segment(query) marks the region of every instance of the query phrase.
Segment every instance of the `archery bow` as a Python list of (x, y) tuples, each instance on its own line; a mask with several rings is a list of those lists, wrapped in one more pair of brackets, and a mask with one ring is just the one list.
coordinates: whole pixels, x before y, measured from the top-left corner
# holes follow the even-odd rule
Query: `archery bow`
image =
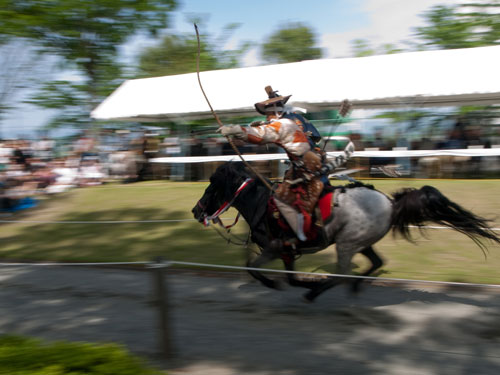
[[(196, 23), (194, 25), (196, 33), (197, 41), (197, 47), (198, 47), (196, 64), (197, 72), (197, 77), (200, 88), (213, 116), (220, 127), (224, 126), (211, 104), (203, 88), (200, 77), (200, 67), (199, 69), (201, 51), (200, 40), (199, 32)], [(234, 143), (232, 139), (227, 135), (226, 138), (231, 147), (245, 165), (247, 167), (258, 177), (269, 190), (273, 191), (271, 186), (266, 179), (251, 166), (243, 157)]]

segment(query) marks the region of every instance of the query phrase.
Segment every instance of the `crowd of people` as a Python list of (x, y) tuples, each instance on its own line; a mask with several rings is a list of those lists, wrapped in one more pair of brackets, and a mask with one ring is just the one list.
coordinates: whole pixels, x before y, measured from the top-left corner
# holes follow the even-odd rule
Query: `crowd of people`
[(36, 141), (22, 140), (8, 140), (0, 142), (0, 210), (4, 212), (12, 212), (32, 207), (37, 204), (37, 196), (44, 194), (54, 194), (62, 192), (74, 187), (80, 187), (100, 184), (107, 175), (101, 165), (97, 154), (93, 153), (94, 144), (91, 137), (80, 137), (72, 144), (68, 145), (68, 150), (62, 153), (56, 150), (56, 144), (54, 140), (44, 138)]

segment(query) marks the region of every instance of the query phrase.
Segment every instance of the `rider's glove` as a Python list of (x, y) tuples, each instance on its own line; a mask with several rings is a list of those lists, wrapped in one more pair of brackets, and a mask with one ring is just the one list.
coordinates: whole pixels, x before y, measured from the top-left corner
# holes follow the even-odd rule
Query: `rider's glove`
[(226, 137), (229, 136), (234, 136), (238, 138), (242, 138), (243, 137), (245, 133), (243, 129), (242, 129), (240, 125), (222, 125), (217, 131)]

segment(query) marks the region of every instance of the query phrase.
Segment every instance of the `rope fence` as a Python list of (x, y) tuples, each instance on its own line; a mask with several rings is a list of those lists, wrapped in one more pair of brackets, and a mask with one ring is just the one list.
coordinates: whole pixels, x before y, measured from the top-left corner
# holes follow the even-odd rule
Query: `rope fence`
[(196, 219), (173, 219), (169, 220), (164, 220), (106, 220), (84, 221), (54, 221), (32, 220), (0, 220), (0, 223), (14, 223), (37, 224), (137, 224), (141, 223), (145, 224), (158, 223), (170, 223), (181, 222), (196, 221)]
[(340, 274), (299, 271), (293, 271), (273, 269), (213, 264), (179, 261), (170, 261), (147, 261), (125, 262), (81, 262), (69, 263), (47, 262), (4, 262), (0, 263), (0, 267), (50, 267), (79, 266), (95, 267), (104, 266), (144, 265), (147, 268), (169, 267), (177, 265), (182, 266), (216, 269), (220, 269), (240, 271), (256, 271), (269, 273), (288, 274), (297, 274), (309, 276), (324, 277), (334, 277), (346, 279), (360, 279), (365, 280), (411, 284), (412, 283), (449, 286), (479, 287), (492, 288), (500, 288), (500, 285), (494, 284), (465, 283), (461, 282), (453, 282), (413, 279), (393, 278), (386, 278), (382, 277)]
[[(198, 221), (195, 219), (166, 219), (164, 220), (106, 220), (84, 221), (55, 221), (33, 220), (0, 220), (0, 224), (3, 223), (12, 223), (35, 224), (143, 224), (168, 223), (185, 222)], [(445, 226), (429, 226), (431, 225), (419, 227), (415, 226), (407, 226), (410, 228), (437, 229), (452, 229)], [(500, 227), (487, 228), (494, 231), (500, 231)], [(227, 218), (230, 220), (234, 220), (236, 218)]]

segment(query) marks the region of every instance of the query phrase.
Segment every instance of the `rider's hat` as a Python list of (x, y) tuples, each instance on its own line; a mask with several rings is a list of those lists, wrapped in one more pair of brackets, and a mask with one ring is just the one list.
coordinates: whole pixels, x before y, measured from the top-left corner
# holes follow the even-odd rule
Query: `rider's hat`
[(261, 102), (255, 103), (255, 107), (258, 112), (265, 115), (267, 111), (268, 112), (273, 112), (277, 111), (279, 112), (283, 111), (284, 106), (291, 96), (292, 95), (284, 96), (278, 96), (276, 91), (272, 90), (271, 86), (266, 86), (265, 90), (268, 95), (269, 99)]

